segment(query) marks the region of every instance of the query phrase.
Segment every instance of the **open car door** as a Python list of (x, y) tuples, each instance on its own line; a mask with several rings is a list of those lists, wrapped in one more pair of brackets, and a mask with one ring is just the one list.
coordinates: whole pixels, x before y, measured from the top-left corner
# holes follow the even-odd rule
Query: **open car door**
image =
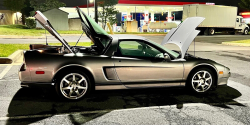
[(74, 53), (73, 49), (72, 51), (71, 49), (67, 42), (63, 39), (60, 35), (53, 27), (49, 21), (40, 11), (36, 11), (35, 16), (36, 20), (52, 35), (63, 44), (63, 46), (67, 48), (71, 53)]
[(111, 38), (106, 31), (102, 28), (91, 18), (87, 15), (78, 7), (76, 7), (78, 13), (82, 24), (82, 28), (84, 32), (85, 32), (87, 36), (94, 44), (94, 49), (100, 52), (102, 52), (105, 48), (111, 39)]
[(199, 33), (201, 31), (197, 30), (196, 29), (196, 28), (199, 24), (205, 20), (205, 18), (201, 17), (191, 17), (189, 18), (188, 18), (183, 22), (176, 28), (174, 28), (167, 34), (162, 42), (162, 45), (164, 45), (168, 43), (173, 43), (177, 45), (180, 48), (181, 52), (181, 59), (183, 59), (184, 58), (187, 51), (190, 45), (194, 39)]

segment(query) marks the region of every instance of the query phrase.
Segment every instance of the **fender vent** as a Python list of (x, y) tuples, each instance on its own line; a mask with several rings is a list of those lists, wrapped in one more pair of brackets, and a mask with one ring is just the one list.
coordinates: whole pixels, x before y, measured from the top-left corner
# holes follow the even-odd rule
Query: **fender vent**
[(105, 69), (104, 67), (104, 71), (105, 77), (109, 80), (118, 80), (115, 70), (115, 68), (111, 67), (106, 67)]

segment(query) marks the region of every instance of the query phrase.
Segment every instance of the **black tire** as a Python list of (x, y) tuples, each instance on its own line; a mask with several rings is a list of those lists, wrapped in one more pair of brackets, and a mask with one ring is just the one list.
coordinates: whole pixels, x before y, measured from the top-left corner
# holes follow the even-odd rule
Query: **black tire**
[(209, 33), (207, 32), (209, 32), (207, 27), (204, 31), (204, 35), (209, 35)]
[(237, 34), (237, 30), (235, 30), (229, 33), (232, 35), (236, 35)]
[[(64, 73), (60, 74), (57, 79), (56, 81), (55, 88), (56, 92), (60, 98), (70, 100), (79, 100), (84, 97), (85, 97), (89, 94), (92, 89), (91, 82), (89, 78), (85, 73), (78, 70), (71, 70)], [(75, 74), (75, 82), (73, 79)], [(65, 88), (65, 90), (62, 89)], [(64, 80), (66, 79), (67, 81)], [(87, 89), (82, 89), (85, 88)]]
[(215, 29), (213, 28), (209, 28), (208, 33), (208, 35), (214, 35), (215, 33)]
[(249, 28), (245, 28), (243, 34), (244, 35), (248, 35), (249, 30), (247, 29)]
[[(198, 68), (191, 72), (187, 80), (186, 86), (188, 89), (189, 90), (194, 93), (198, 93), (203, 94), (201, 93), (206, 93), (211, 90), (214, 89), (215, 89), (215, 84), (216, 82), (215, 75), (210, 69), (206, 68)], [(203, 71), (204, 72), (206, 72), (205, 79), (204, 76)], [(198, 78), (198, 74), (202, 77), (203, 78)], [(205, 85), (208, 84), (209, 84), (209, 86)], [(208, 78), (211, 77), (211, 79)], [(204, 80), (207, 79), (209, 80)], [(200, 82), (195, 82), (198, 81)], [(203, 87), (203, 92), (202, 90)]]

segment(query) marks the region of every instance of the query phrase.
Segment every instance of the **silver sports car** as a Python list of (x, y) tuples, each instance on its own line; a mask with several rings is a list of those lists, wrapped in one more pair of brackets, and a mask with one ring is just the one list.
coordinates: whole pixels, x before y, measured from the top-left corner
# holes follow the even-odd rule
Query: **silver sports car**
[[(41, 25), (57, 39), (62, 43), (62, 46), (53, 46), (38, 44), (30, 44), (30, 50), (24, 52), (24, 62), (19, 71), (19, 77), (22, 87), (29, 87), (37, 85), (49, 85), (55, 86), (55, 90), (60, 97), (67, 99), (79, 99), (83, 97), (92, 90), (115, 89), (128, 89), (141, 88), (162, 87), (185, 86), (194, 92), (203, 93), (215, 88), (219, 85), (226, 85), (230, 74), (230, 69), (211, 60), (196, 57), (186, 53), (191, 43), (200, 31), (194, 29), (205, 19), (201, 17), (196, 17), (188, 18), (176, 28), (172, 29), (165, 37), (161, 45), (139, 36), (125, 35), (108, 35), (97, 23), (78, 8), (77, 9), (82, 24), (82, 28), (86, 35), (93, 43), (92, 47), (76, 46), (69, 46), (67, 42), (60, 36), (47, 19), (41, 12), (37, 11), (35, 17)], [(168, 43), (176, 44), (180, 48), (180, 52), (171, 50), (163, 46)]]

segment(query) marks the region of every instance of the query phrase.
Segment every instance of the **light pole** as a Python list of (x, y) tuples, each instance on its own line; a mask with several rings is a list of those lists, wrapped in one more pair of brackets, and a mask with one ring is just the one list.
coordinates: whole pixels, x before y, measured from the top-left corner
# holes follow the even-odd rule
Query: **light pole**
[(98, 23), (98, 7), (97, 0), (94, 0), (95, 12), (95, 22)]
[(89, 1), (88, 3), (89, 0), (87, 0), (87, 5), (88, 17), (89, 15), (89, 9), (88, 5)]

